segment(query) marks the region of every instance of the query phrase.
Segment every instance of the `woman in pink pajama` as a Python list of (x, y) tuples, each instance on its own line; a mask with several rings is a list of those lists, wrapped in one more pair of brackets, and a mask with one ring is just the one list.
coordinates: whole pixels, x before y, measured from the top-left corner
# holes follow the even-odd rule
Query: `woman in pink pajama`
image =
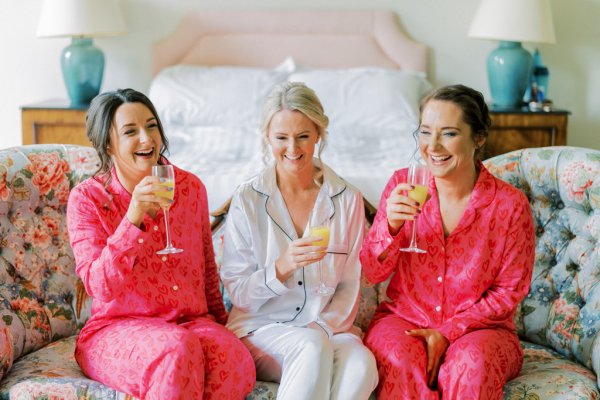
[[(430, 200), (420, 205), (405, 194), (412, 188), (407, 182), (407, 169), (396, 171), (384, 190), (375, 220), (364, 242), (360, 256), (366, 278), (373, 283), (384, 281), (394, 273), (386, 293), (390, 300), (381, 304), (366, 334), (365, 342), (377, 359), (379, 374), (378, 399), (501, 399), (504, 384), (519, 373), (523, 357), (513, 319), (518, 304), (528, 292), (533, 267), (535, 239), (532, 215), (527, 198), (517, 189), (491, 175), (479, 161), (490, 124), (488, 110), (481, 93), (461, 85), (442, 87), (429, 95), (422, 101), (418, 141), (419, 152), (432, 173), (428, 191)], [(413, 223), (417, 223), (417, 236), (420, 247), (426, 250), (425, 254), (398, 251), (408, 245)]]
[[(158, 197), (155, 192), (164, 189), (158, 177), (151, 176), (152, 165), (170, 163), (163, 155), (167, 148), (167, 141), (155, 109), (146, 96), (129, 88), (102, 94), (94, 99), (87, 114), (87, 135), (102, 160), (98, 172), (72, 190), (68, 204), (68, 230), (76, 262), (76, 270), (92, 300), (92, 315), (78, 337), (75, 357), (86, 375), (118, 390), (143, 399), (243, 399), (252, 389), (255, 382), (254, 362), (245, 346), (224, 326), (227, 316), (222, 300), (212, 246), (205, 189), (199, 178), (175, 167), (175, 200)], [(160, 255), (155, 252), (165, 247), (165, 221), (159, 205), (170, 201), (170, 232), (175, 246), (185, 250), (179, 254)]]

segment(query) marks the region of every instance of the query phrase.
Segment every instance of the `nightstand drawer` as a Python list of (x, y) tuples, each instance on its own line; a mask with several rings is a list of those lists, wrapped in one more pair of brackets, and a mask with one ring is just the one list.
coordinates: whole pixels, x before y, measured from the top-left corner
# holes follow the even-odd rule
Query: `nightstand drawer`
[(91, 146), (91, 143), (87, 140), (85, 124), (86, 110), (78, 108), (71, 108), (64, 102), (52, 101), (22, 107), (22, 135), (23, 144), (45, 144), (49, 143), (66, 144), (75, 144)]
[(511, 111), (501, 111), (491, 110), (492, 127), (490, 129), (489, 135), (486, 146), (489, 158), (490, 157), (523, 148), (567, 145), (567, 137), (568, 111), (539, 112)]

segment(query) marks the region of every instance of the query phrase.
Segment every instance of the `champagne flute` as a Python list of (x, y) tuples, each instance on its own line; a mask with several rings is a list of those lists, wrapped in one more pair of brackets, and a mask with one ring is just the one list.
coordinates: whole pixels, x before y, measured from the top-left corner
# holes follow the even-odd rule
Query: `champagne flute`
[[(152, 167), (152, 175), (163, 178), (163, 182), (159, 183), (166, 188), (160, 191), (155, 192), (155, 195), (166, 199), (173, 200), (175, 187), (174, 170), (172, 165), (156, 165)], [(171, 254), (183, 252), (183, 249), (178, 249), (173, 246), (170, 238), (168, 213), (171, 203), (161, 203), (161, 208), (163, 209), (166, 229), (166, 246), (164, 249), (157, 251), (157, 254)]]
[[(408, 197), (420, 203), (421, 208), (427, 199), (428, 186), (431, 174), (427, 166), (416, 162), (410, 163), (408, 174), (408, 182), (415, 187), (407, 193)], [(417, 217), (416, 215), (412, 225), (412, 231), (411, 240), (409, 246), (405, 248), (401, 248), (399, 251), (421, 253), (426, 253), (426, 250), (419, 248), (416, 239), (416, 233)]]
[[(316, 241), (311, 244), (317, 246), (323, 246), (327, 247), (329, 243), (330, 233), (329, 218), (326, 219), (313, 225), (313, 221), (311, 219), (311, 225), (309, 231), (309, 236), (314, 237), (319, 237), (323, 239)], [(334, 293), (335, 289), (326, 285), (323, 280), (322, 265), (323, 260), (319, 260), (317, 264), (319, 272), (319, 285), (312, 291), (316, 294), (320, 296), (328, 296)]]

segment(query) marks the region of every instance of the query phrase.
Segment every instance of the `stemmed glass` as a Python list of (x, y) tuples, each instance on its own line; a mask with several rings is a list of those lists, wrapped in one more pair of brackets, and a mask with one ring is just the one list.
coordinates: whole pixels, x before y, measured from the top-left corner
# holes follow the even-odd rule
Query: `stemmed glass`
[[(415, 187), (407, 193), (408, 197), (418, 202), (422, 208), (427, 198), (428, 187), (431, 174), (429, 169), (426, 165), (416, 162), (410, 163), (408, 174), (408, 182)], [(405, 248), (401, 248), (399, 251), (421, 253), (426, 253), (426, 250), (419, 248), (416, 239), (416, 233), (417, 217), (413, 220), (411, 240), (409, 246)]]
[[(309, 231), (309, 236), (323, 238), (320, 240), (312, 243), (313, 246), (322, 246), (327, 247), (329, 243), (330, 232), (329, 219), (328, 217), (323, 220), (310, 220), (311, 225)], [(318, 260), (319, 280), (319, 286), (312, 290), (316, 294), (322, 296), (328, 296), (334, 293), (335, 289), (326, 285), (323, 280), (322, 265), (322, 260)]]
[[(166, 188), (164, 190), (155, 192), (155, 195), (161, 197), (172, 200), (174, 199), (175, 181), (174, 170), (172, 165), (156, 165), (152, 167), (152, 175), (153, 175), (164, 179), (160, 184)], [(161, 203), (161, 208), (163, 209), (166, 229), (166, 246), (164, 249), (157, 251), (157, 254), (171, 254), (183, 252), (183, 249), (178, 249), (173, 246), (170, 238), (168, 213), (171, 203)], [(168, 188), (172, 188), (169, 191)]]

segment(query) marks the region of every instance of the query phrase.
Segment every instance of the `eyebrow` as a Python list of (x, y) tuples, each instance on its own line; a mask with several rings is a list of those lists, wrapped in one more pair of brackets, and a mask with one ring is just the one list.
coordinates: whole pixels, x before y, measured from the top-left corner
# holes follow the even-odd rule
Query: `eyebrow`
[[(292, 136), (298, 136), (304, 134), (310, 133), (310, 130), (304, 130), (306, 131), (297, 132), (299, 133), (292, 134)], [(291, 134), (284, 132), (274, 132), (275, 135), (283, 135), (288, 136)]]
[[(127, 127), (134, 126), (137, 124), (133, 123), (127, 123), (123, 125), (122, 124), (121, 128), (125, 128)], [(155, 117), (151, 117), (147, 119), (146, 122), (153, 121), (151, 120), (156, 120), (156, 118)]]
[[(445, 126), (441, 127), (442, 130), (447, 129), (451, 129), (459, 131), (463, 131), (459, 128), (454, 126)], [(430, 128), (430, 126), (425, 124), (421, 124), (420, 127), (429, 128)]]

